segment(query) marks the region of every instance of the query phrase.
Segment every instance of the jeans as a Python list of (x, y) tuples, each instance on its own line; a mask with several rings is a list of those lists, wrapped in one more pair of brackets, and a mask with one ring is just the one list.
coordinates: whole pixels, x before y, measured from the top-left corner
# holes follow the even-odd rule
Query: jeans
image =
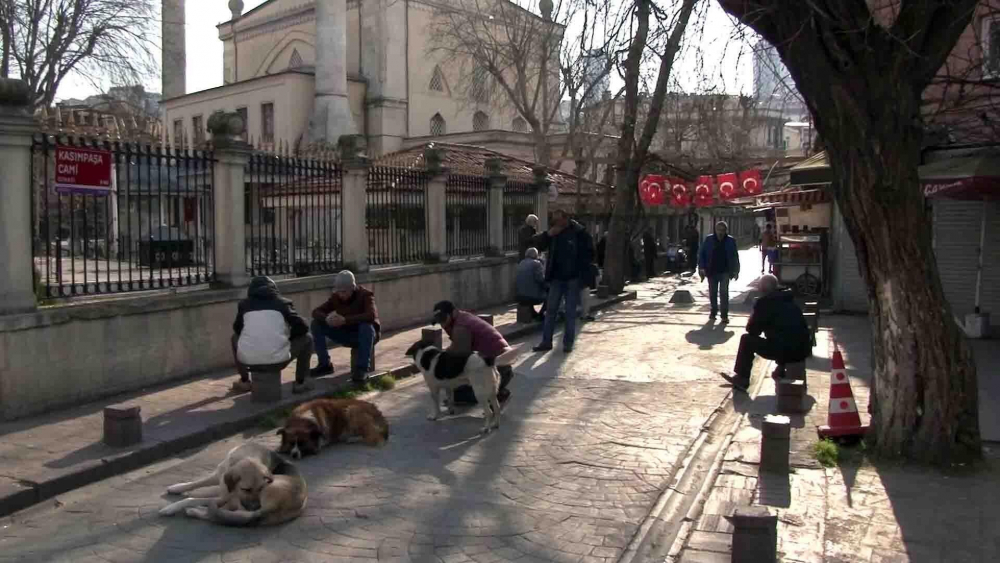
[(721, 315), (728, 318), (729, 304), (729, 288), (730, 278), (728, 274), (724, 273), (722, 274), (710, 275), (708, 279), (709, 283), (709, 294), (710, 298), (711, 314), (714, 315), (720, 311), (719, 304), (720, 296), (721, 298)]
[(812, 353), (808, 347), (791, 347), (762, 337), (749, 334), (744, 334), (741, 338), (734, 368), (734, 372), (737, 378), (745, 382), (749, 382), (754, 358), (757, 355), (776, 362), (780, 371), (786, 363), (803, 361)]
[(302, 384), (309, 372), (309, 363), (313, 349), (313, 342), (306, 334), (290, 340), (290, 360), (282, 363), (264, 366), (250, 366), (240, 363), (237, 354), (239, 336), (234, 334), (232, 340), (233, 357), (240, 375), (240, 380), (244, 382), (250, 381), (251, 371), (255, 368), (259, 369), (266, 368), (281, 370), (285, 368), (292, 360), (296, 361), (295, 381)]
[(353, 373), (367, 373), (370, 365), (371, 356), (376, 339), (376, 332), (373, 324), (367, 323), (338, 327), (332, 327), (323, 321), (313, 320), (310, 327), (319, 366), (326, 366), (332, 364), (327, 347), (327, 339), (336, 344), (357, 350), (356, 359), (357, 365), (352, 366)]
[(546, 314), (543, 327), (542, 346), (551, 346), (555, 327), (556, 319), (561, 303), (564, 298), (566, 302), (566, 323), (563, 339), (563, 347), (572, 347), (574, 342), (577, 317), (576, 313), (580, 294), (580, 279), (554, 280), (550, 284)]

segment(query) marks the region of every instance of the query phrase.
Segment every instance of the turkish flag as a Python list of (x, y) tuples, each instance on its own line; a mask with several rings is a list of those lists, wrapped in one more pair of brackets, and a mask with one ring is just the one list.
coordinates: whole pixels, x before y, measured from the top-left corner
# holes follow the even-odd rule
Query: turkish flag
[(758, 169), (750, 169), (740, 173), (740, 178), (739, 178), (742, 191), (749, 195), (756, 195), (762, 193), (762, 186), (761, 171)]
[(663, 191), (665, 182), (665, 178), (660, 175), (649, 174), (645, 176), (640, 183), (640, 199), (644, 204), (654, 206), (662, 205), (664, 201), (664, 196)]
[(721, 199), (726, 200), (732, 199), (738, 195), (740, 191), (739, 187), (738, 178), (736, 173), (718, 174), (717, 179), (719, 187), (719, 194)]
[(694, 202), (696, 206), (703, 207), (712, 205), (714, 198), (713, 176), (699, 176), (695, 188)]
[(690, 204), (689, 188), (683, 179), (679, 178), (669, 178), (671, 197), (671, 204), (672, 206), (681, 208), (686, 207)]

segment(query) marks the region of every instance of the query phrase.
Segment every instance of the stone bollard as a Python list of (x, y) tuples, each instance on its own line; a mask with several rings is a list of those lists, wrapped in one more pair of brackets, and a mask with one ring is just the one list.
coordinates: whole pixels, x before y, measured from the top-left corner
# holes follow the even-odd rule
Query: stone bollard
[(669, 303), (675, 304), (689, 304), (694, 303), (693, 297), (690, 291), (686, 290), (676, 290), (675, 292), (669, 301)]
[(734, 527), (731, 563), (773, 563), (777, 561), (777, 515), (772, 515), (767, 508), (758, 506), (737, 508), (733, 515), (730, 519)]
[(494, 326), (494, 315), (490, 314), (482, 314), (478, 315), (478, 317), (486, 322), (491, 326)]
[(786, 379), (777, 381), (778, 409), (781, 413), (799, 414), (805, 412), (806, 385), (805, 381), (799, 380), (788, 380)]
[(129, 405), (117, 405), (104, 408), (104, 420), (103, 443), (113, 447), (126, 447), (142, 442), (142, 430), (141, 407)]
[(599, 284), (597, 290), (597, 297), (601, 299), (607, 299), (610, 295), (610, 290), (608, 285), (604, 284)]
[(252, 402), (263, 403), (271, 403), (278, 402), (282, 399), (281, 380), (281, 371), (277, 369), (265, 369), (255, 370), (251, 369), (252, 386), (251, 395)]
[(760, 471), (765, 472), (783, 474), (788, 474), (789, 470), (790, 436), (790, 420), (787, 416), (779, 415), (769, 415), (764, 418), (762, 429), (762, 434), (760, 456)]
[(799, 380), (806, 381), (806, 372), (805, 361), (799, 362), (786, 363), (784, 366), (784, 378), (792, 380)]
[(421, 338), (422, 342), (427, 343), (440, 349), (443, 349), (443, 330), (439, 328), (424, 328), (422, 331)]
[(534, 308), (529, 305), (520, 305), (517, 307), (516, 322), (520, 324), (530, 324), (535, 321)]

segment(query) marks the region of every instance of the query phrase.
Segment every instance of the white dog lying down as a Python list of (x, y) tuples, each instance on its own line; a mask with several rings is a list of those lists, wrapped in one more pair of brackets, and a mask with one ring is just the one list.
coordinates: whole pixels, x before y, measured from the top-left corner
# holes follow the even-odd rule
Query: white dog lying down
[(450, 353), (422, 341), (418, 341), (407, 350), (406, 355), (413, 357), (413, 362), (423, 374), (425, 382), (430, 390), (432, 409), (427, 418), (436, 421), (440, 416), (440, 391), (445, 389), (448, 413), (454, 414), (454, 389), (467, 384), (471, 386), (478, 402), (483, 407), (484, 419), (483, 434), (489, 433), (493, 429), (499, 427), (501, 410), (497, 395), (499, 388), (499, 375), (496, 369), (494, 360), (484, 360), (477, 352), (467, 356)]
[(189, 498), (170, 504), (159, 511), (160, 515), (171, 516), (183, 510), (189, 516), (232, 526), (271, 525), (283, 523), (299, 516), (305, 507), (307, 496), (306, 482), (295, 466), (259, 443), (249, 442), (232, 449), (212, 474), (200, 480), (172, 485), (166, 490), (170, 494), (180, 494), (205, 487), (216, 486), (215, 496)]

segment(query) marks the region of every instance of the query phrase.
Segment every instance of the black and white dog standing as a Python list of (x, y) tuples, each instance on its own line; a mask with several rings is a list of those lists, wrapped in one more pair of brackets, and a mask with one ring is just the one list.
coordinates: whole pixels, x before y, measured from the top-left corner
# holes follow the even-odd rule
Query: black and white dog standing
[(499, 428), (501, 410), (497, 396), (499, 388), (499, 376), (493, 360), (485, 360), (477, 352), (467, 356), (454, 354), (440, 349), (420, 340), (407, 350), (406, 355), (413, 357), (413, 362), (422, 373), (430, 393), (432, 408), (428, 416), (428, 420), (437, 420), (440, 416), (440, 391), (445, 389), (448, 414), (454, 414), (454, 389), (467, 384), (471, 386), (478, 402), (483, 407), (484, 419), (483, 434), (489, 433), (492, 429)]

